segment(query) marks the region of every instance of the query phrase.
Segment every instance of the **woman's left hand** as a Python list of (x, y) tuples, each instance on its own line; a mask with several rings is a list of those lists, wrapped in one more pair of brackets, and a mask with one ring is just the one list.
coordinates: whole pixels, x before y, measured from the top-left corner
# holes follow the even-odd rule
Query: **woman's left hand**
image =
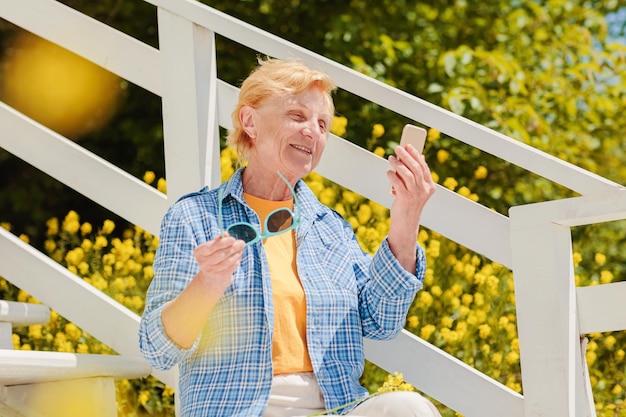
[(425, 205), (436, 189), (431, 173), (424, 156), (411, 145), (399, 146), (395, 149), (396, 155), (388, 157), (392, 168), (386, 172), (392, 185), (395, 198), (390, 210), (391, 222), (388, 240), (392, 251), (396, 257), (407, 270), (414, 272), (415, 268), (415, 245), (422, 212)]

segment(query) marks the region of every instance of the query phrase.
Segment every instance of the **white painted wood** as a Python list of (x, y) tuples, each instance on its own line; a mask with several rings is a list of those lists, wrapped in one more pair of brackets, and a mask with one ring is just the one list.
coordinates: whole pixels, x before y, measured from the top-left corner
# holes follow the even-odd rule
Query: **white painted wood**
[(32, 384), (70, 379), (98, 377), (111, 377), (115, 379), (128, 379), (141, 378), (150, 375), (152, 369), (146, 360), (139, 356), (127, 356), (88, 354), (78, 354), (62, 352), (55, 352), (8, 350), (0, 349), (0, 385), (9, 386), (13, 385)]
[(117, 417), (116, 395), (114, 382), (112, 378), (83, 378), (85, 379), (69, 380), (28, 385), (0, 386), (0, 414), (5, 410), (9, 410), (7, 416), (42, 417)]
[(139, 86), (160, 96), (162, 88), (160, 74), (153, 69), (160, 67), (160, 58), (158, 50), (56, 1), (42, 0), (1, 0), (0, 5), (0, 16), (33, 33), (49, 40), (81, 56)]
[[(52, 307), (61, 315), (67, 318), (122, 355), (140, 356), (137, 340), (140, 317), (82, 280), (54, 261), (22, 241), (4, 229), (0, 227), (0, 253), (4, 258), (0, 265), (0, 275), (9, 279), (13, 284), (39, 299), (43, 303)], [(166, 372), (154, 370), (154, 375), (172, 387), (177, 387), (177, 368)]]
[(193, 0), (147, 0), (152, 4), (171, 11), (230, 39), (267, 55), (279, 58), (298, 58), (315, 68), (322, 69), (330, 75), (340, 87), (416, 121), (435, 128), (448, 135), (502, 159), (513, 163), (554, 181), (582, 194), (603, 189), (611, 189), (619, 185), (522, 143), (395, 88), (371, 78), (255, 27)]
[[(203, 56), (206, 61), (200, 65), (199, 77), (197, 87), (198, 90), (207, 96), (206, 100), (206, 111), (203, 107), (199, 107), (199, 114), (201, 122), (206, 125), (205, 129), (201, 131), (201, 153), (204, 157), (200, 165), (204, 167), (204, 172), (203, 185), (207, 185), (211, 188), (217, 187), (221, 182), (221, 171), (219, 110), (221, 103), (218, 99), (217, 57), (216, 56), (215, 35), (212, 31), (201, 35), (196, 36), (196, 39), (204, 39), (210, 43), (205, 48), (198, 48), (198, 51), (208, 51), (196, 59), (200, 61)], [(207, 30), (194, 24), (195, 31), (205, 31)], [(206, 74), (202, 74), (202, 68), (208, 69)]]
[[(571, 198), (524, 205), (523, 209), (526, 215), (516, 221), (531, 224), (539, 222), (549, 222), (570, 227), (626, 219), (626, 189), (622, 187), (613, 190), (597, 192), (583, 196)], [(510, 209), (517, 210), (517, 206)]]
[(381, 341), (365, 340), (365, 350), (368, 360), (391, 372), (402, 372), (404, 380), (458, 412), (467, 417), (524, 417), (524, 405), (522, 396), (457, 359), (407, 331), (403, 331), (394, 341)]
[[(437, 184), (437, 190), (425, 208), (422, 217), (422, 224), (463, 245), (505, 266), (511, 266), (508, 218), (457, 194)], [(386, 175), (389, 165), (388, 161), (364, 149), (345, 140), (332, 135), (328, 140), (325, 151), (316, 171), (322, 175), (360, 194), (389, 208), (394, 201), (389, 192), (389, 182)]]
[(33, 324), (47, 324), (50, 319), (50, 308), (44, 305), (28, 303), (0, 300), (0, 322), (12, 322), (13, 327), (26, 326)]
[(12, 332), (12, 324), (9, 322), (4, 322), (0, 321), (0, 349), (13, 349)]
[[(599, 309), (599, 299), (607, 300), (605, 287), (574, 289), (568, 227), (626, 218), (626, 193), (621, 186), (347, 68), (192, 0), (149, 0), (162, 8), (158, 10), (160, 52), (52, 0), (5, 0), (0, 3), (0, 16), (82, 55), (96, 63), (163, 97), (168, 198), (145, 184), (0, 103), (0, 146), (155, 235), (163, 213), (176, 196), (206, 184), (219, 184), (219, 125), (230, 128), (230, 113), (236, 101), (237, 89), (216, 79), (214, 39), (215, 32), (267, 55), (285, 58), (296, 57), (330, 74), (340, 87), (580, 193), (583, 197), (512, 208), (513, 225), (509, 220), (440, 186), (422, 216), (424, 225), (493, 260), (513, 268), (516, 281), (524, 389), (524, 398), (405, 332), (393, 343), (371, 342), (367, 344), (368, 356), (390, 371), (402, 371), (410, 382), (469, 417), (497, 415), (534, 417), (585, 416), (594, 414), (586, 382), (584, 356), (578, 338), (579, 333), (604, 328), (624, 328), (623, 320), (615, 319), (618, 303), (602, 303), (606, 310)], [(32, 294), (121, 353), (135, 355), (138, 317), (4, 230), (0, 228), (0, 274)], [(384, 173), (387, 162), (333, 135), (318, 171), (324, 176), (388, 207), (391, 202)], [(170, 386), (177, 387), (177, 371), (152, 373)], [(623, 299), (623, 286), (614, 292)]]
[(580, 365), (582, 361), (577, 323), (570, 228), (552, 223), (537, 222), (532, 225), (532, 214), (527, 213), (524, 207), (515, 207), (510, 210), (513, 267), (515, 278), (515, 292), (518, 321), (523, 389), (525, 402), (525, 416), (576, 417), (587, 416), (588, 409), (585, 405), (585, 382)]
[[(437, 190), (425, 208), (422, 218), (422, 224), (455, 241), (509, 268), (511, 263), (509, 228), (508, 218), (438, 185)], [(330, 134), (324, 153), (316, 170), (319, 174), (372, 200), (389, 208), (394, 199), (389, 193), (389, 183), (385, 173), (389, 166), (388, 161), (336, 135)], [(219, 121), (221, 125), (228, 129), (232, 128), (230, 114), (237, 101), (238, 89), (221, 81), (218, 86), (220, 103)]]
[(33, 121), (0, 101), (0, 125), (3, 131), (0, 140), (1, 147), (55, 178), (91, 199), (135, 224), (154, 234), (158, 234), (161, 220), (168, 206), (166, 196), (145, 183), (68, 139)]
[(581, 287), (577, 288), (578, 318), (581, 333), (585, 334), (597, 332), (609, 332), (613, 331), (626, 330), (626, 314), (624, 311), (624, 305), (626, 298), (626, 282), (619, 282), (593, 286)]
[(183, 194), (197, 190), (203, 186), (205, 172), (201, 164), (206, 159), (202, 152), (207, 139), (208, 119), (206, 113), (209, 108), (209, 92), (197, 87), (208, 85), (198, 80), (211, 74), (210, 61), (202, 56), (212, 54), (212, 33), (205, 30), (196, 30), (193, 23), (159, 8), (158, 13), (160, 48), (163, 59), (162, 69), (164, 92), (162, 100), (163, 104), (163, 128), (164, 134), (166, 175), (169, 199), (172, 202)]

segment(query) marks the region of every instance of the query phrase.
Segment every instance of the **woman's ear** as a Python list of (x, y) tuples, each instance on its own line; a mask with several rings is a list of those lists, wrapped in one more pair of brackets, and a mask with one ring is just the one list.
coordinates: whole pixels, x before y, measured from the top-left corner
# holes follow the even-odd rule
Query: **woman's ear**
[(248, 136), (252, 139), (256, 138), (255, 113), (256, 113), (254, 108), (248, 105), (243, 105), (239, 112), (239, 117), (242, 127)]

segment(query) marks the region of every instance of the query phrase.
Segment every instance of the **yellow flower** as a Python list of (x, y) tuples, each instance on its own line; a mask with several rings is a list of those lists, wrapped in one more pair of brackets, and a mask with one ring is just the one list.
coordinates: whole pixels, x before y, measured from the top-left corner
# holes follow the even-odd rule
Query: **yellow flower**
[(40, 324), (36, 324), (34, 325), (30, 325), (29, 328), (29, 337), (33, 339), (38, 340), (42, 338), (42, 325)]
[(469, 306), (473, 301), (473, 295), (469, 294), (463, 294), (461, 298), (461, 303), (465, 306)]
[(82, 242), (80, 247), (86, 252), (90, 250), (93, 246), (93, 242), (92, 241), (88, 239), (84, 239)]
[(458, 194), (466, 198), (469, 198), (471, 194), (471, 192), (469, 188), (465, 186), (461, 186), (457, 191)]
[(433, 171), (431, 171), (431, 176), (433, 180), (434, 183), (438, 183), (439, 181), (439, 177), (437, 173)]
[(175, 392), (170, 386), (166, 385), (164, 389), (163, 388), (162, 396), (165, 397), (172, 397), (175, 393)]
[(431, 257), (436, 258), (440, 255), (440, 241), (438, 240), (434, 240), (434, 239), (429, 242), (428, 248), (426, 250), (426, 255)]
[(604, 270), (600, 272), (600, 283), (605, 284), (612, 282), (614, 278), (614, 276), (610, 271)]
[(434, 287), (433, 285), (430, 291), (431, 293), (434, 297), (440, 297), (442, 294), (443, 293), (441, 287), (440, 287), (436, 285)]
[(441, 335), (447, 344), (454, 344), (458, 342), (460, 339), (458, 332), (451, 330), (447, 328), (443, 328), (440, 332)]
[(476, 169), (474, 173), (474, 177), (477, 179), (483, 179), (487, 177), (488, 173), (488, 172), (487, 168), (481, 165)]
[(445, 316), (441, 318), (441, 325), (447, 328), (451, 328), (453, 326), (453, 322), (454, 322), (452, 318), (448, 316)]
[(137, 398), (138, 401), (140, 405), (145, 406), (149, 400), (151, 395), (149, 390), (141, 390)]
[(342, 116), (334, 116), (333, 118), (333, 122), (331, 126), (331, 133), (332, 133), (337, 136), (341, 136), (345, 134), (348, 121), (346, 117)]
[(381, 124), (374, 124), (372, 130), (372, 138), (375, 139), (380, 138), (385, 132), (384, 126)]
[(78, 264), (78, 271), (79, 271), (81, 276), (82, 276), (86, 275), (89, 271), (89, 267), (90, 268), (88, 263), (83, 261)]
[(615, 395), (621, 394), (623, 390), (620, 384), (616, 384), (612, 390), (611, 391), (612, 394)]
[(582, 257), (580, 253), (576, 252), (574, 253), (573, 254), (573, 262), (575, 267), (577, 267), (580, 263), (582, 261)]
[(510, 365), (512, 365), (518, 362), (519, 362), (520, 357), (518, 353), (514, 351), (510, 351), (506, 356), (506, 362)]
[(438, 140), (440, 137), (441, 133), (439, 130), (432, 128), (430, 129), (429, 129), (427, 137), (428, 142), (432, 142)]
[(479, 337), (482, 339), (486, 339), (491, 333), (491, 327), (487, 324), (483, 324), (479, 326)]
[(413, 315), (412, 315), (407, 318), (407, 323), (408, 327), (412, 329), (417, 328), (417, 327), (419, 324), (419, 319), (417, 316)]
[(357, 218), (360, 224), (363, 225), (367, 224), (371, 217), (372, 213), (371, 207), (369, 205), (365, 204), (361, 204), (357, 212)]
[(59, 222), (57, 217), (49, 219), (46, 223), (47, 228), (47, 234), (50, 235), (56, 235), (59, 231)]
[(424, 286), (426, 286), (428, 287), (432, 285), (434, 280), (434, 272), (432, 268), (427, 268), (425, 272), (424, 281)]
[(148, 279), (149, 280), (153, 278), (154, 276), (154, 272), (153, 267), (149, 265), (150, 266), (145, 266), (143, 269), (143, 275), (144, 279)]
[(455, 179), (451, 177), (447, 177), (444, 181), (443, 186), (453, 191), (455, 190), (458, 185), (458, 183)]
[(604, 265), (604, 264), (606, 261), (606, 257), (604, 254), (600, 253), (596, 253), (594, 259), (595, 262), (600, 266)]
[(145, 182), (148, 184), (152, 184), (154, 181), (156, 177), (155, 173), (152, 171), (146, 171), (143, 177), (144, 182)]
[(597, 354), (593, 351), (587, 351), (586, 354), (586, 359), (588, 366), (592, 366), (595, 362), (597, 358)]
[(491, 361), (492, 365), (497, 366), (498, 366), (501, 364), (502, 360), (502, 353), (498, 352), (495, 352), (491, 357)]
[(417, 297), (417, 302), (416, 306), (419, 308), (427, 308), (431, 306), (433, 302), (433, 296), (427, 291), (421, 290), (423, 291), (420, 291)]
[[(65, 325), (64, 329), (65, 333), (70, 340), (76, 341), (82, 336), (82, 332), (76, 325), (72, 323), (69, 323)], [(59, 334), (58, 332), (57, 335)]]
[(82, 235), (90, 234), (92, 231), (92, 226), (90, 223), (86, 222), (81, 225), (80, 230)]
[(112, 233), (115, 228), (115, 224), (112, 220), (108, 220), (108, 219), (104, 221), (102, 228), (102, 233), (106, 235)]
[(381, 147), (379, 146), (374, 149), (373, 153), (380, 157), (384, 157), (385, 155), (385, 150)]
[(330, 207), (334, 202), (336, 195), (335, 190), (331, 187), (327, 187), (320, 192), (318, 197), (321, 203), (325, 205)]
[(44, 245), (45, 249), (48, 253), (52, 253), (55, 250), (57, 246), (55, 241), (50, 239), (49, 239), (44, 242)]
[(436, 329), (434, 325), (430, 324), (428, 324), (421, 328), (420, 333), (420, 337), (425, 340), (428, 340), (432, 334), (433, 334)]
[(89, 353), (89, 347), (87, 344), (83, 343), (79, 343), (77, 346), (76, 351), (76, 353), (79, 353), (84, 354)]
[(108, 240), (103, 236), (97, 236), (94, 243), (94, 249), (99, 250), (97, 249), (101, 249), (107, 246), (108, 244)]
[(167, 190), (166, 181), (164, 178), (159, 178), (159, 179), (157, 182), (157, 188), (160, 192), (165, 193), (166, 193)]
[(615, 354), (615, 358), (618, 362), (623, 360), (625, 356), (625, 351), (621, 349), (619, 349)]
[(16, 350), (19, 350), (20, 348), (20, 336), (14, 333), (12, 335), (13, 348)]
[(437, 151), (437, 158), (438, 162), (442, 164), (446, 162), (449, 158), (449, 152), (443, 149), (441, 149)]
[(19, 239), (26, 243), (29, 243), (30, 241), (29, 237), (28, 236), (24, 234), (20, 234), (19, 237)]
[(604, 346), (608, 349), (612, 351), (617, 341), (615, 337), (612, 335), (610, 335), (606, 337), (604, 341)]
[(83, 261), (84, 257), (84, 252), (82, 248), (81, 247), (77, 247), (67, 252), (67, 253), (65, 257), (65, 261), (67, 262), (68, 266), (77, 266)]

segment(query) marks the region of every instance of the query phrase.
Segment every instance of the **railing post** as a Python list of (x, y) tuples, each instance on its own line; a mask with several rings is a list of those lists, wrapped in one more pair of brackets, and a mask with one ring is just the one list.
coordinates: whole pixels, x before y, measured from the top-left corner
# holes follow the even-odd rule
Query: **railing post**
[(162, 101), (163, 107), (163, 125), (167, 186), (170, 203), (183, 194), (196, 190), (206, 184), (215, 184), (215, 176), (219, 177), (219, 134), (216, 109), (217, 99), (214, 32), (159, 7), (158, 12), (159, 38), (160, 50), (162, 55), (163, 89)]
[(570, 228), (537, 215), (537, 209), (529, 210), (525, 207), (513, 207), (510, 212), (513, 265), (523, 387), (526, 417), (589, 417), (595, 415), (586, 384), (587, 377), (584, 371), (576, 306), (576, 290), (574, 278)]

